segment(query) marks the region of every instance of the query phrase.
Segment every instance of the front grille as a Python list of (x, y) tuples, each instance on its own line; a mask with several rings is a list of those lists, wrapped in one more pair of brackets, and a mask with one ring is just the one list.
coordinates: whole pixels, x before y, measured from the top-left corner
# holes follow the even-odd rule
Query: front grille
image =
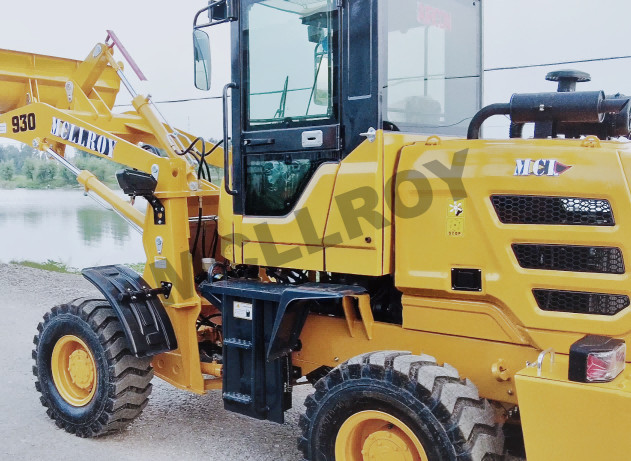
[(582, 225), (611, 226), (615, 224), (611, 205), (607, 200), (563, 197), (526, 196), (514, 195), (494, 195), (490, 198), (501, 222), (507, 224), (534, 224), (557, 225)]
[(583, 272), (600, 273), (621, 274), (625, 273), (625, 267), (622, 253), (619, 248), (609, 247), (576, 246), (562, 245), (519, 244), (513, 244), (512, 248), (521, 267), (531, 269)]
[(534, 289), (533, 294), (540, 309), (547, 311), (600, 315), (614, 315), (628, 307), (630, 303), (629, 297), (625, 295), (619, 295), (600, 293), (566, 291), (542, 289)]

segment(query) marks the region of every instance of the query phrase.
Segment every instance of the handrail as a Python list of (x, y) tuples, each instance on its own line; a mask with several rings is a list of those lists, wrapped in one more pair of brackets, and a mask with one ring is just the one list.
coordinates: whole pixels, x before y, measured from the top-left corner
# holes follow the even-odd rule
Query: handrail
[(237, 84), (232, 82), (225, 85), (223, 89), (223, 136), (224, 158), (224, 186), (226, 191), (229, 195), (234, 196), (238, 194), (238, 191), (230, 188), (230, 170), (229, 159), (228, 136), (228, 90), (237, 88)]

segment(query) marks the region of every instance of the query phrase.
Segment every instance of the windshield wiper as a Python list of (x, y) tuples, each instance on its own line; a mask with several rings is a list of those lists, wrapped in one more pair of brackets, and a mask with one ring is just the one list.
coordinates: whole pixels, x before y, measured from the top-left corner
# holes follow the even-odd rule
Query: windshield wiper
[(276, 112), (274, 116), (275, 120), (277, 118), (284, 118), (285, 110), (286, 106), (286, 102), (288, 90), (288, 86), (289, 76), (286, 76), (284, 87), (282, 93), (279, 107)]

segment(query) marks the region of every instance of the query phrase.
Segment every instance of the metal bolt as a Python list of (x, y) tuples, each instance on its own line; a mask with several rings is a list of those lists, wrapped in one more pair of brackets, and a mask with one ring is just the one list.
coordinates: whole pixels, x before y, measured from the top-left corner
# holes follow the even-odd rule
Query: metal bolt
[(73, 98), (74, 85), (71, 81), (67, 81), (65, 85), (65, 89), (67, 97), (67, 99), (69, 103), (72, 102)]
[(513, 395), (513, 391), (512, 389), (508, 389), (507, 391), (508, 395)]
[(335, 357), (334, 360), (336, 362), (340, 361), (339, 360), (339, 357)]

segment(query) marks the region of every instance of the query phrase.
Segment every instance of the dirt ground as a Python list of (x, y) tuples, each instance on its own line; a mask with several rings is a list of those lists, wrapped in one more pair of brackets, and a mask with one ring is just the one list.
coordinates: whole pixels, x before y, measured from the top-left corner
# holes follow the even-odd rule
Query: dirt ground
[(149, 404), (139, 418), (123, 433), (96, 439), (81, 439), (58, 429), (46, 414), (35, 389), (31, 354), (36, 327), (45, 312), (55, 305), (80, 297), (97, 293), (93, 287), (79, 275), (54, 273), (15, 265), (0, 264), (1, 319), (0, 356), (0, 430), (3, 440), (0, 446), (0, 460), (78, 460), (82, 461), (115, 460), (275, 460), (297, 460), (301, 458), (296, 446), (299, 413), (303, 411), (303, 401), (312, 390), (311, 386), (299, 386), (294, 389), (294, 408), (286, 413), (286, 422), (282, 425), (259, 421), (224, 411), (220, 391), (214, 391), (204, 396), (199, 396), (179, 390), (156, 378)]

